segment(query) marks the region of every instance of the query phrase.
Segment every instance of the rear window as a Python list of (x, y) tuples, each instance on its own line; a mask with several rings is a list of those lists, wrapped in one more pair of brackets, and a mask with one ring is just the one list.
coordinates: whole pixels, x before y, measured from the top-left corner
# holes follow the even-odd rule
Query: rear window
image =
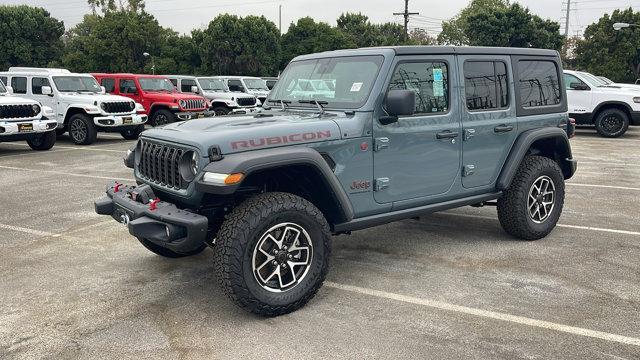
[(523, 60), (518, 62), (518, 66), (520, 101), (522, 108), (529, 109), (538, 107), (553, 106), (561, 104), (562, 97), (561, 94), (560, 81), (556, 64), (552, 61), (543, 61)]
[(465, 90), (466, 102), (468, 110), (472, 111), (483, 110), (491, 110), (504, 108), (508, 107), (508, 93), (507, 70), (504, 62), (494, 61), (469, 61), (464, 63)]

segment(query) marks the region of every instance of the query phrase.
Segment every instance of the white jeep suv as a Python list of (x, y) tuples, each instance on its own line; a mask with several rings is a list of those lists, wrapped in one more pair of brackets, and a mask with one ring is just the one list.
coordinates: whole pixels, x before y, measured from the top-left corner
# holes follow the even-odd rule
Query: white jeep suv
[(12, 89), (5, 87), (2, 81), (0, 81), (0, 142), (17, 141), (25, 140), (30, 147), (35, 150), (48, 150), (55, 144), (56, 138), (55, 130), (57, 126), (57, 120), (48, 118), (53, 115), (53, 110), (33, 100), (12, 96)]
[(564, 70), (564, 80), (567, 91), (569, 114), (575, 119), (577, 124), (590, 124), (595, 125), (597, 132), (603, 137), (618, 137), (623, 135), (630, 125), (640, 125), (640, 91), (629, 88), (612, 87), (603, 85), (595, 81), (590, 77), (578, 71)]
[(0, 80), (11, 86), (16, 94), (38, 101), (54, 110), (54, 117), (58, 123), (57, 134), (61, 135), (68, 131), (71, 138), (76, 144), (86, 145), (95, 142), (98, 132), (118, 132), (126, 139), (136, 139), (143, 130), (148, 116), (141, 114), (144, 110), (141, 105), (125, 97), (105, 94), (103, 89), (91, 75), (72, 73), (65, 69), (57, 69), (13, 67), (6, 72), (0, 72)]
[(258, 102), (256, 96), (249, 94), (231, 92), (224, 80), (213, 77), (199, 77), (180, 75), (165, 75), (173, 84), (179, 92), (184, 93), (201, 95), (207, 99), (211, 105), (210, 109), (214, 111), (216, 116), (232, 114), (246, 114), (254, 112), (258, 110)]
[(221, 79), (225, 81), (228, 88), (233, 92), (250, 94), (256, 96), (260, 102), (260, 105), (264, 103), (270, 92), (269, 88), (267, 86), (266, 81), (259, 77), (237, 76), (216, 76), (212, 78), (216, 78)]

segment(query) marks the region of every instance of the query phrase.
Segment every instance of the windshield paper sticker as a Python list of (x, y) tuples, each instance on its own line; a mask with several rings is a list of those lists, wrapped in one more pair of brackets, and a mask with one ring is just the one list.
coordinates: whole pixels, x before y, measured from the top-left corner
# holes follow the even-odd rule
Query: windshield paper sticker
[(351, 88), (350, 91), (353, 92), (359, 92), (361, 90), (363, 83), (361, 82), (356, 82), (358, 83), (353, 83)]
[(440, 97), (444, 96), (443, 75), (442, 69), (433, 69), (433, 96), (436, 97)]

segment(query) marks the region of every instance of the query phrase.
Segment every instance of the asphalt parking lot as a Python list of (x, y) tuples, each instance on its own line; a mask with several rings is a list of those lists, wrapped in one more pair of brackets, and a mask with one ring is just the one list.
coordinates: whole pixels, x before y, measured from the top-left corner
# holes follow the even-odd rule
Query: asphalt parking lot
[(120, 358), (415, 358), (640, 359), (640, 128), (633, 128), (621, 139), (600, 139), (592, 129), (581, 129), (572, 141), (574, 156), (580, 161), (577, 175), (567, 184), (567, 196), (559, 227), (545, 239), (534, 242), (516, 241), (501, 231), (494, 208), (461, 208), (415, 220), (404, 221), (334, 238), (334, 251), (328, 280), (317, 296), (303, 309), (285, 316), (267, 319), (244, 312), (225, 298), (215, 280), (210, 249), (195, 257), (175, 260), (161, 258), (144, 249), (119, 223), (93, 213), (93, 201), (101, 196), (109, 178), (132, 182), (132, 172), (121, 164), (123, 151), (133, 144), (114, 135), (100, 135), (96, 145), (79, 147), (63, 137), (50, 152), (33, 152), (23, 143), (0, 143), (0, 247), (2, 254), (0, 269), (0, 358)]

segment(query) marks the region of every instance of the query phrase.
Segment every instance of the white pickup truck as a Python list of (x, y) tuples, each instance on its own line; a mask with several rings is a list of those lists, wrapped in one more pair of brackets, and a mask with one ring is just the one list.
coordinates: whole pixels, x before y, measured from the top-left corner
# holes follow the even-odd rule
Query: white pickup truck
[(564, 70), (564, 80), (567, 91), (569, 115), (576, 120), (577, 125), (594, 125), (598, 133), (604, 137), (620, 137), (625, 133), (630, 125), (640, 125), (640, 90), (633, 88), (631, 84), (626, 87), (608, 86), (594, 80), (589, 74), (577, 71)]

